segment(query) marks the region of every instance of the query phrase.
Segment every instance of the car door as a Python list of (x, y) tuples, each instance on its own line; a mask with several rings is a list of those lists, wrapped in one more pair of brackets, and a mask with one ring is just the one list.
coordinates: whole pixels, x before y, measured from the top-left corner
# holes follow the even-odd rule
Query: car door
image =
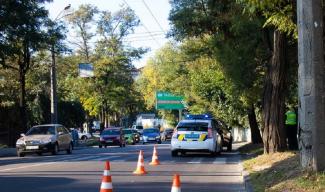
[(65, 149), (67, 149), (69, 142), (68, 144), (69, 132), (62, 126), (58, 126), (58, 138), (59, 148), (60, 150)]
[(64, 134), (64, 143), (66, 147), (66, 149), (69, 149), (69, 146), (72, 140), (72, 137), (70, 133), (67, 128), (66, 128), (62, 126), (62, 127)]

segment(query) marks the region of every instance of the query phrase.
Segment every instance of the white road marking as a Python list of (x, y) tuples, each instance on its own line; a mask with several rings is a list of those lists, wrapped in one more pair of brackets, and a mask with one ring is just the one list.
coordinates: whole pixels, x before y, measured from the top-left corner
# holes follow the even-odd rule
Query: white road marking
[(202, 163), (200, 162), (204, 159), (202, 158), (194, 158), (190, 161), (186, 163), (193, 164), (197, 164)]
[(49, 162), (47, 163), (41, 163), (29, 165), (17, 167), (5, 169), (0, 170), (0, 172), (10, 171), (14, 170), (27, 168), (40, 166), (54, 164), (58, 162)]
[(111, 161), (116, 160), (114, 159), (119, 158), (122, 156), (99, 156), (101, 157), (94, 158), (93, 161), (107, 161), (105, 160)]
[(213, 162), (213, 164), (226, 164), (226, 158), (216, 158)]
[(65, 161), (83, 161), (97, 158), (98, 157), (100, 156), (86, 156), (84, 157), (74, 158), (66, 160), (62, 160)]

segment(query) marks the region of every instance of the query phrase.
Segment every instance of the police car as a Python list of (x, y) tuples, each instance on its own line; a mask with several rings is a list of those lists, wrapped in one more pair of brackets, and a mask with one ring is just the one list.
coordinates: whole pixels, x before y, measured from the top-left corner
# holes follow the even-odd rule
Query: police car
[(222, 150), (223, 142), (222, 130), (219, 127), (218, 121), (216, 120), (210, 115), (202, 114), (204, 115), (187, 115), (185, 119), (180, 121), (176, 127), (172, 137), (171, 144), (171, 156), (177, 156), (179, 152), (184, 155), (187, 152), (208, 152), (214, 155), (220, 154)]

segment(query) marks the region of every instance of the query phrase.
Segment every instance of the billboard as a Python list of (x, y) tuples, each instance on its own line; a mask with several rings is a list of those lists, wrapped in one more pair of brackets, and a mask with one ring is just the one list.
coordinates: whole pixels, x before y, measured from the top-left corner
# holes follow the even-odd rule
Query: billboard
[(79, 66), (79, 76), (82, 77), (93, 77), (94, 75), (94, 68), (92, 64), (88, 63), (80, 63)]
[(168, 92), (161, 91), (157, 91), (156, 94), (156, 109), (183, 109), (185, 108), (184, 101), (184, 97), (180, 96), (177, 96), (172, 94)]

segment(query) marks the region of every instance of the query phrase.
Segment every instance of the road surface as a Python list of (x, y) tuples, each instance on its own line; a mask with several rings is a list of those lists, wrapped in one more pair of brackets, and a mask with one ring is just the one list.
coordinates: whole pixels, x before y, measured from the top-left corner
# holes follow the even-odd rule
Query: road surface
[[(3, 192), (67, 192), (98, 192), (100, 187), (105, 161), (109, 160), (111, 164), (111, 170), (114, 192), (167, 192), (171, 190), (172, 180), (172, 176), (176, 173), (181, 174), (181, 188), (183, 192), (211, 192), (218, 191), (222, 192), (231, 191), (246, 191), (243, 180), (242, 167), (240, 164), (240, 156), (237, 151), (229, 152), (224, 152), (215, 158), (207, 154), (189, 154), (185, 156), (177, 157), (171, 157), (170, 152), (170, 146), (168, 143), (158, 145), (157, 151), (161, 165), (157, 166), (150, 166), (149, 163), (151, 161), (153, 145), (149, 144), (145, 145), (129, 145), (124, 148), (117, 147), (101, 148), (86, 148), (78, 150), (74, 150), (72, 155), (68, 155), (63, 152), (55, 156), (44, 154), (43, 156), (31, 155), (22, 158), (12, 157), (0, 158), (0, 191)], [(143, 176), (136, 176), (131, 173), (136, 169), (139, 151), (140, 150), (144, 151), (145, 168), (148, 174)]]

